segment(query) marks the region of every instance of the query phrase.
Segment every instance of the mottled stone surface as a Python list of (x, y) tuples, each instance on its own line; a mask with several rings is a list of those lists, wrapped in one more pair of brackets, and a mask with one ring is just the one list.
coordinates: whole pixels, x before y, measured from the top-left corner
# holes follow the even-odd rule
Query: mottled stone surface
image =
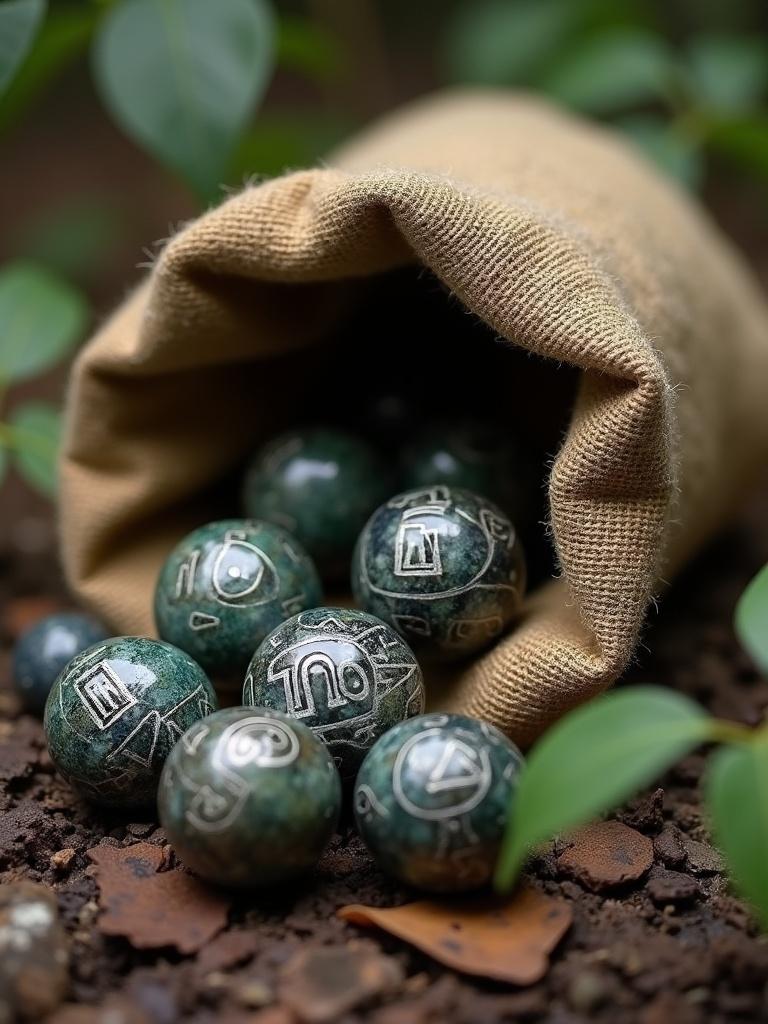
[(98, 644), (77, 655), (54, 683), (45, 710), (44, 724), (50, 755), (57, 769), (88, 799), (114, 806), (142, 806), (153, 802), (162, 766), (173, 745), (190, 726), (217, 707), (217, 698), (210, 682), (200, 666), (185, 653), (165, 642), (137, 637), (117, 637)]
[(469, 491), (438, 485), (401, 494), (379, 507), (368, 522), (357, 543), (352, 568), (352, 586), (358, 605), (397, 628), (418, 654), (446, 659), (460, 657), (487, 646), (505, 630), (520, 609), (525, 586), (525, 559), (513, 524), (497, 506)]
[(508, 812), (523, 761), (517, 747), (493, 726), (461, 715), (430, 714), (401, 723), (384, 735), (367, 755), (358, 775), (354, 793), (355, 815), (360, 834), (381, 868), (407, 884), (435, 892), (457, 892), (480, 887), (490, 880), (500, 848)]
[(284, 620), (304, 609), (320, 605), (322, 597), (321, 585), (314, 565), (300, 544), (280, 527), (256, 520), (224, 520), (199, 527), (181, 541), (166, 560), (156, 586), (154, 607), (156, 624), (160, 636), (189, 653), (211, 674), (244, 672), (253, 653), (267, 634)]
[(8, 1023), (19, 1020), (40, 1021), (55, 1009), (64, 998), (69, 987), (69, 956), (67, 939), (60, 917), (55, 893), (47, 887), (24, 881), (0, 885), (0, 1020)]
[(300, 541), (314, 560), (324, 578), (337, 579), (346, 575), (355, 541), (368, 516), (391, 490), (386, 470), (372, 449), (364, 441), (337, 430), (315, 429), (286, 434), (272, 441), (256, 455), (247, 472), (244, 485), (244, 505), (247, 514), (283, 526)]
[(274, 708), (302, 720), (328, 747), (343, 777), (354, 777), (367, 751), (380, 736), (398, 722), (423, 712), (424, 688), (422, 673), (411, 649), (389, 625), (368, 614), (341, 608), (319, 608), (303, 612), (282, 624), (265, 639), (250, 663), (243, 692), (243, 704)]
[(103, 625), (89, 615), (74, 612), (53, 614), (42, 619), (26, 630), (19, 638), (14, 649), (12, 669), (13, 680), (26, 709), (36, 714), (42, 714), (50, 690), (56, 678), (74, 656), (94, 644), (107, 638), (110, 634)]
[(175, 747), (164, 768), (158, 796), (159, 816), (170, 840), (184, 864), (206, 879), (226, 885), (257, 887), (290, 878), (312, 868), (335, 829), (341, 805), (341, 781), (327, 749), (304, 724), (277, 711), (261, 708), (233, 708), (220, 711), (192, 727)]
[(497, 425), (479, 420), (445, 421), (422, 428), (404, 448), (401, 455), (401, 486), (405, 489), (428, 488), (438, 484), (469, 490), (494, 502), (518, 524), (528, 523), (535, 512), (538, 483), (530, 461), (520, 449), (520, 445)]

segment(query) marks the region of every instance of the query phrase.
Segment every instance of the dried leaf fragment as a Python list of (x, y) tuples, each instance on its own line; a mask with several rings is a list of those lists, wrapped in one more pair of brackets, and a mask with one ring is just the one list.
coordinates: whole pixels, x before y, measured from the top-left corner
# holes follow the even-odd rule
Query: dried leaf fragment
[(343, 920), (365, 926), (377, 926), (413, 945), (447, 966), (459, 971), (520, 985), (530, 985), (541, 979), (548, 969), (548, 958), (572, 923), (572, 911), (567, 903), (544, 895), (531, 887), (522, 886), (510, 897), (504, 899), (488, 896), (450, 901), (420, 901), (393, 908), (377, 908), (354, 904), (341, 908), (337, 913)]
[(651, 839), (634, 829), (617, 821), (605, 821), (592, 824), (574, 833), (569, 838), (569, 845), (558, 858), (558, 866), (568, 875), (592, 891), (598, 892), (622, 884), (638, 880), (649, 871), (653, 862), (653, 844)]
[(196, 952), (226, 926), (230, 900), (226, 895), (207, 886), (183, 870), (179, 869), (157, 873), (164, 860), (163, 850), (151, 844), (141, 843), (124, 848), (102, 845), (87, 851), (95, 866), (94, 871), (100, 889), (102, 913), (97, 925), (103, 934), (125, 937), (136, 948), (156, 948), (170, 946), (185, 954)]

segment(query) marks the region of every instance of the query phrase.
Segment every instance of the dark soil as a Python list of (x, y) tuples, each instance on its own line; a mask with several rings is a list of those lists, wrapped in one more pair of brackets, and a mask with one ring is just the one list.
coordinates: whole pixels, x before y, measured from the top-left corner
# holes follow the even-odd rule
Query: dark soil
[[(348, 947), (354, 972), (352, 950), (379, 950), (396, 961), (386, 996), (358, 1006), (338, 1019), (381, 1023), (543, 1021), (565, 1024), (588, 1020), (649, 1024), (768, 1020), (768, 944), (761, 938), (743, 905), (732, 896), (708, 836), (699, 797), (704, 755), (692, 755), (618, 817), (653, 840), (654, 865), (637, 880), (607, 890), (553, 847), (530, 867), (533, 884), (572, 903), (575, 923), (555, 953), (546, 979), (525, 990), (459, 976), (386, 935), (359, 930), (336, 919), (335, 910), (347, 902), (393, 905), (409, 896), (379, 874), (349, 825), (331, 845), (315, 876), (300, 886), (259, 899), (237, 898), (227, 931), (194, 955), (134, 950), (126, 939), (105, 937), (98, 929), (99, 893), (85, 851), (101, 843), (125, 846), (143, 842), (165, 846), (163, 831), (152, 822), (132, 822), (82, 806), (50, 767), (39, 722), (20, 713), (8, 677), (9, 626), (36, 612), (30, 596), (65, 599), (47, 560), (25, 558), (24, 570), (8, 561), (2, 568), (2, 601), (6, 609), (0, 698), (0, 881), (33, 880), (53, 887), (71, 943), (71, 1007), (60, 1011), (62, 1021), (118, 1020), (166, 1024), (178, 1020), (288, 1024), (297, 1019), (280, 1003), (279, 980), (284, 967), (317, 946)], [(768, 687), (735, 641), (730, 620), (736, 598), (756, 568), (768, 558), (768, 488), (746, 507), (735, 526), (717, 541), (663, 598), (658, 621), (649, 625), (637, 665), (625, 681), (663, 683), (690, 694), (720, 716), (751, 724), (760, 720), (768, 703)], [(106, 1001), (119, 1018), (84, 1009)]]

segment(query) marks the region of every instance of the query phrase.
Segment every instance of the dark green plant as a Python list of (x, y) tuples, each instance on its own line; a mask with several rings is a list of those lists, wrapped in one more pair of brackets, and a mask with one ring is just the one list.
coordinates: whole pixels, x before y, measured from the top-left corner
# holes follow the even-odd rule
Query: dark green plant
[[(12, 385), (42, 373), (64, 358), (81, 338), (87, 319), (87, 306), (81, 295), (69, 285), (49, 272), (31, 263), (15, 262), (0, 269), (0, 416), (6, 389)], [(33, 487), (49, 496), (55, 491), (55, 465), (60, 423), (59, 412), (47, 402), (31, 401), (15, 406), (8, 416), (0, 421), (0, 484), (11, 463)]]
[[(716, 842), (723, 853), (736, 886), (755, 909), (764, 926), (768, 929), (768, 722), (755, 729), (710, 717), (691, 699), (660, 687), (646, 686), (617, 691), (573, 711), (552, 728), (532, 749), (511, 809), (504, 846), (496, 871), (496, 887), (506, 891), (514, 883), (530, 851), (556, 834), (573, 829), (618, 806), (654, 780), (684, 755), (704, 743), (719, 745), (710, 755), (705, 781), (705, 797)], [(742, 642), (762, 670), (768, 670), (768, 565), (747, 588), (736, 609), (735, 626)]]
[(701, 183), (709, 156), (724, 156), (763, 180), (768, 179), (768, 43), (761, 35), (702, 31), (679, 46), (671, 44), (655, 22), (657, 8), (646, 2), (607, 4), (599, 0), (474, 0), (459, 7), (455, 18), (448, 25), (444, 46), (444, 63), (451, 79), (497, 85), (521, 85), (531, 87), (587, 114), (607, 119), (624, 131), (664, 168), (693, 187)]

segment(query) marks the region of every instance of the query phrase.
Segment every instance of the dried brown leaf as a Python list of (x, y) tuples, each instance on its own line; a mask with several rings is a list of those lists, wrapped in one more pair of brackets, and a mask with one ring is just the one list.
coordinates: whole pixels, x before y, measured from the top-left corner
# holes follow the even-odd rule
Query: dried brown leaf
[(355, 924), (379, 927), (413, 945), (447, 966), (456, 970), (521, 985), (533, 984), (544, 976), (548, 968), (548, 956), (568, 930), (572, 920), (572, 911), (567, 903), (549, 897), (530, 887), (521, 887), (510, 898), (502, 899), (490, 896), (452, 901), (420, 901), (393, 908), (379, 908), (356, 905), (345, 906), (338, 911), (340, 918)]
[(181, 953), (190, 954), (200, 949), (225, 927), (230, 901), (226, 895), (207, 886), (181, 869), (157, 873), (164, 860), (164, 850), (151, 844), (141, 843), (124, 848), (102, 845), (87, 851), (95, 866), (93, 870), (100, 888), (102, 913), (97, 925), (103, 934), (125, 937), (136, 948), (174, 947)]

